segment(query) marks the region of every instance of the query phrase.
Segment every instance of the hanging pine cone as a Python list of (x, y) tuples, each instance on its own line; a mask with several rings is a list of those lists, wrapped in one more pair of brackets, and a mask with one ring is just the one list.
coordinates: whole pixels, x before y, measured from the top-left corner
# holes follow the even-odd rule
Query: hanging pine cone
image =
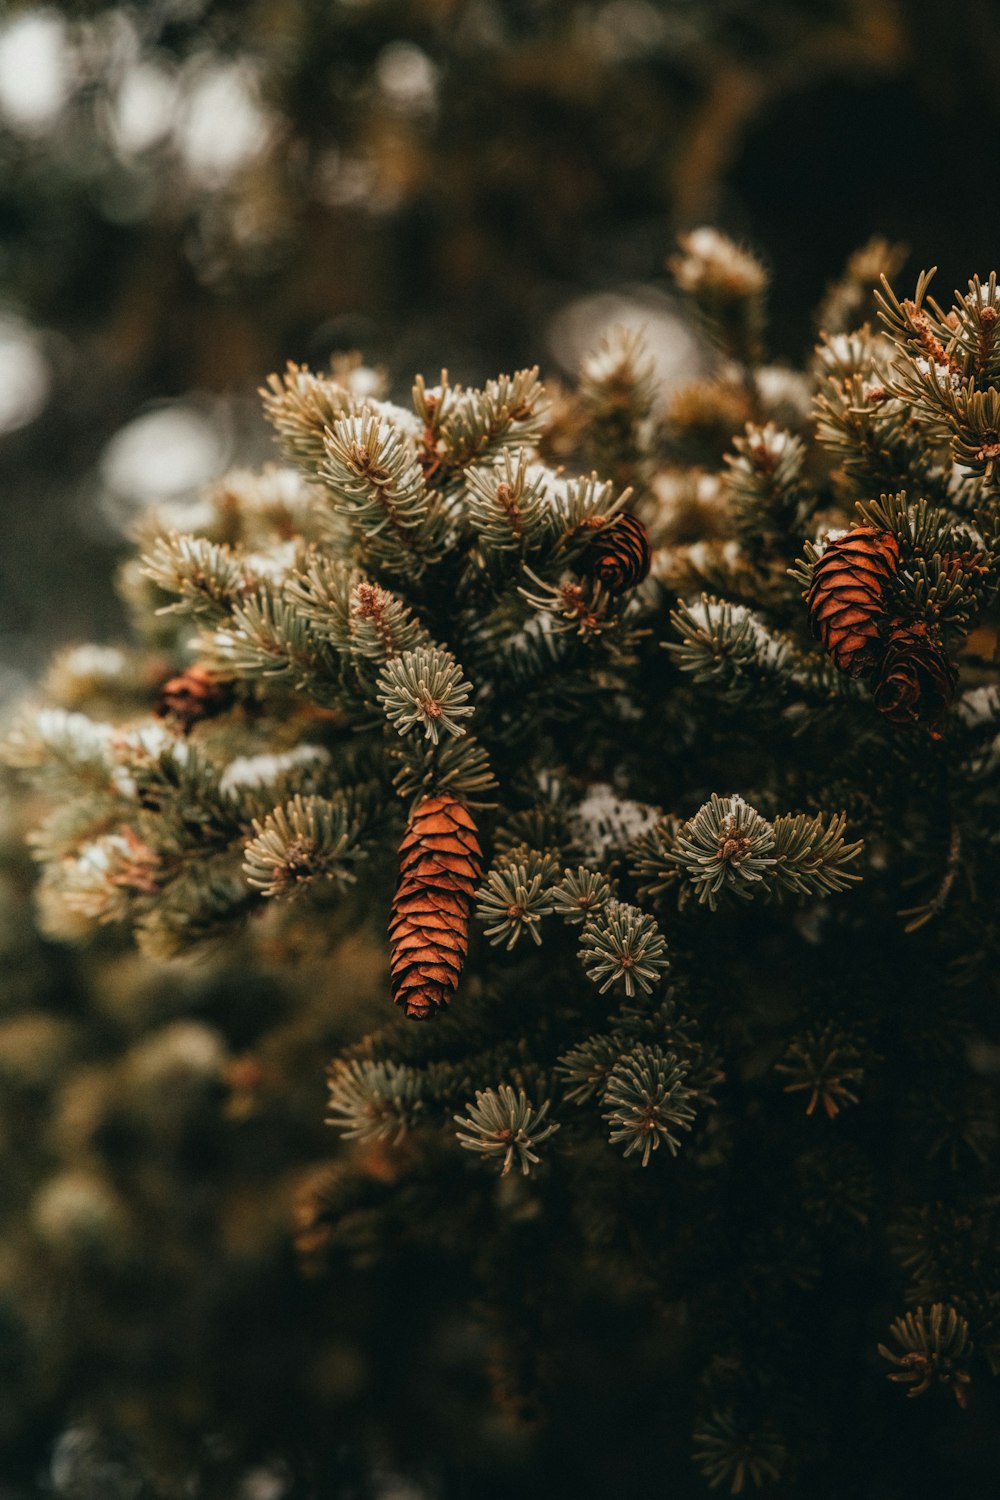
[(926, 727), (932, 738), (940, 738), (945, 718), (954, 696), (957, 672), (937, 638), (926, 624), (920, 621), (907, 623), (897, 620), (892, 623), (883, 656), (878, 666), (873, 694), (876, 707), (893, 725)]
[(650, 551), (648, 534), (643, 523), (631, 512), (621, 512), (593, 539), (588, 556), (588, 572), (612, 594), (619, 594), (640, 584), (648, 574), (650, 566)]
[(896, 574), (899, 558), (898, 544), (893, 534), (868, 527), (859, 527), (828, 543), (815, 565), (807, 601), (814, 634), (820, 639), (840, 670), (858, 677), (873, 666), (878, 654), (879, 630), (887, 587)]
[(224, 712), (232, 705), (234, 695), (232, 683), (215, 675), (202, 665), (195, 663), (180, 674), (168, 680), (161, 689), (155, 709), (157, 716), (169, 719), (186, 734), (198, 722), (215, 717)]
[(400, 847), (400, 873), (389, 926), (391, 987), (394, 999), (411, 1019), (424, 1019), (447, 1004), (456, 988), (467, 952), (469, 919), (482, 872), (482, 860), (475, 822), (467, 808), (450, 793), (442, 792), (423, 798), (414, 811)]

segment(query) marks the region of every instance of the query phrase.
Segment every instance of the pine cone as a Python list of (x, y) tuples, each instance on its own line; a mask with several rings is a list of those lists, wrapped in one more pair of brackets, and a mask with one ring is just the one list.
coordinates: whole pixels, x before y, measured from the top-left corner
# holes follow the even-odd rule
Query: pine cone
[(171, 719), (186, 735), (196, 723), (224, 713), (233, 703), (233, 687), (229, 681), (217, 677), (202, 665), (195, 663), (181, 674), (170, 679), (161, 688), (155, 710), (159, 717)]
[(807, 602), (814, 634), (820, 639), (840, 670), (859, 676), (874, 666), (878, 651), (879, 628), (887, 586), (896, 574), (899, 558), (898, 543), (892, 533), (861, 526), (829, 543), (815, 565)]
[(648, 534), (643, 523), (631, 512), (622, 512), (614, 518), (592, 542), (588, 558), (588, 572), (612, 594), (619, 594), (640, 584), (648, 574), (650, 566), (650, 551)]
[(482, 859), (476, 826), (468, 809), (450, 793), (442, 792), (424, 798), (414, 810), (400, 848), (400, 873), (389, 926), (391, 985), (394, 999), (411, 1019), (425, 1019), (448, 1003), (456, 988), (467, 952), (469, 920), (482, 873)]
[(896, 619), (891, 626), (883, 658), (879, 664), (873, 694), (876, 707), (891, 723), (902, 726), (924, 726), (935, 740), (941, 737), (944, 721), (954, 696), (958, 673), (937, 638), (924, 622), (905, 623)]

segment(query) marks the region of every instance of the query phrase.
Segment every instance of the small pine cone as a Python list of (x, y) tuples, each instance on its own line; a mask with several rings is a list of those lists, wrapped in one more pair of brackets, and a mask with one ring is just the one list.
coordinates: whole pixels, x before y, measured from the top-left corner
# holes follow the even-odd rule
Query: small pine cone
[(935, 740), (941, 737), (944, 720), (953, 699), (958, 673), (939, 641), (924, 622), (905, 623), (898, 620), (892, 623), (883, 657), (879, 664), (873, 694), (876, 707), (893, 724), (903, 726), (923, 726)]
[(840, 670), (859, 676), (871, 668), (877, 659), (879, 631), (887, 586), (896, 574), (899, 558), (898, 544), (893, 534), (868, 527), (859, 527), (830, 542), (815, 565), (807, 602), (814, 634), (820, 639)]
[(170, 679), (161, 688), (155, 709), (156, 715), (170, 720), (187, 735), (196, 723), (218, 716), (227, 710), (233, 703), (233, 688), (230, 682), (217, 676), (196, 662), (181, 674)]
[(466, 806), (449, 793), (443, 792), (423, 798), (414, 811), (400, 847), (400, 873), (389, 926), (391, 987), (394, 999), (411, 1019), (425, 1019), (447, 1004), (456, 988), (467, 953), (469, 920), (482, 873), (482, 857), (475, 823)]
[(650, 566), (650, 551), (648, 534), (643, 523), (631, 512), (621, 512), (594, 539), (588, 555), (588, 572), (612, 594), (619, 594), (640, 584), (648, 574)]

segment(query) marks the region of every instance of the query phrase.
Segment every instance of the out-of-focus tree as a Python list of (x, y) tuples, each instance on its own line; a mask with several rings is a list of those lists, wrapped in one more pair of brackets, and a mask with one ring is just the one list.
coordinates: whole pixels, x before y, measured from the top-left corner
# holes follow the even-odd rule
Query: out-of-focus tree
[[(108, 537), (94, 534), (95, 466), (109, 438), (149, 403), (194, 392), (250, 391), (258, 373), (292, 354), (321, 361), (332, 348), (356, 346), (403, 377), (443, 356), (460, 378), (538, 352), (538, 330), (557, 306), (580, 292), (655, 278), (670, 228), (714, 215), (766, 241), (767, 215), (747, 214), (726, 184), (752, 125), (779, 102), (832, 79), (881, 79), (903, 66), (905, 29), (893, 0), (759, 3), (748, 0), (572, 0), (146, 0), (142, 3), (13, 0), (0, 19), (0, 367), (17, 399), (0, 396), (1, 484), (9, 494), (4, 576), (0, 582), (0, 655), (33, 670), (40, 654), (24, 645), (54, 634), (44, 599), (64, 595), (60, 632), (94, 633), (111, 622), (86, 578), (106, 574)], [(195, 418), (208, 419), (204, 479), (246, 442), (241, 417), (196, 400)], [(181, 444), (162, 429), (160, 448), (193, 452), (190, 429)]]
[[(805, 93), (823, 80), (897, 72), (905, 58), (904, 27), (892, 0), (754, 5), (744, 0), (691, 0), (684, 4), (526, 0), (231, 0), (156, 0), (145, 5), (16, 6), (0, 32), (0, 116), (3, 122), (7, 273), (37, 310), (84, 323), (100, 317), (103, 334), (125, 360), (155, 348), (162, 370), (207, 311), (194, 286), (225, 300), (194, 342), (204, 363), (189, 369), (195, 379), (250, 377), (260, 364), (260, 341), (340, 311), (479, 309), (477, 335), (498, 306), (520, 320), (545, 279), (591, 282), (603, 276), (650, 272), (668, 213), (687, 223), (717, 211), (723, 182), (756, 115), (785, 95)], [(252, 335), (232, 307), (249, 302), (253, 313)], [(260, 286), (279, 289), (261, 320)]]

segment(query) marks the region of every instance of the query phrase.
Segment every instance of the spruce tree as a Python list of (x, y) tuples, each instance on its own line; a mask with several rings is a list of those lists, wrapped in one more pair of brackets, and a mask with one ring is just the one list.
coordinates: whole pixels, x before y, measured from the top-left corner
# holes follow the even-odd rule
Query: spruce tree
[[(980, 1492), (996, 1462), (1000, 1317), (995, 877), (998, 719), (994, 603), (1000, 569), (1000, 289), (993, 274), (939, 306), (922, 275), (911, 298), (872, 283), (899, 264), (892, 246), (869, 244), (823, 301), (819, 344), (802, 371), (766, 363), (766, 274), (753, 256), (707, 228), (686, 236), (671, 266), (717, 346), (713, 375), (663, 397), (640, 339), (612, 334), (585, 362), (575, 390), (547, 389), (532, 368), (468, 389), (417, 378), (409, 408), (385, 399), (358, 361), (322, 373), (292, 364), (261, 392), (284, 467), (232, 475), (194, 507), (153, 514), (122, 577), (138, 644), (52, 676), (52, 702), (24, 720), (7, 755), (32, 775), (49, 810), (34, 835), (46, 932), (72, 940), (120, 923), (158, 964), (269, 940), (280, 964), (363, 931), (382, 953), (381, 1019), (366, 1008), (328, 1067), (329, 1154), (298, 1201), (299, 1246), (312, 1276), (345, 1277), (348, 1264), (393, 1264), (419, 1304), (472, 1308), (509, 1466), (479, 1491), (574, 1494), (747, 1492), (838, 1497)], [(431, 1493), (464, 1494), (460, 1435), (442, 1442), (439, 1406), (404, 1458)], [(404, 1428), (431, 1403), (407, 1382), (385, 1391)], [(394, 1333), (400, 1364), (412, 1369), (414, 1323), (401, 1315)], [(311, 993), (348, 1027), (350, 992)], [(281, 1087), (300, 1089), (303, 1058), (285, 1054)]]

